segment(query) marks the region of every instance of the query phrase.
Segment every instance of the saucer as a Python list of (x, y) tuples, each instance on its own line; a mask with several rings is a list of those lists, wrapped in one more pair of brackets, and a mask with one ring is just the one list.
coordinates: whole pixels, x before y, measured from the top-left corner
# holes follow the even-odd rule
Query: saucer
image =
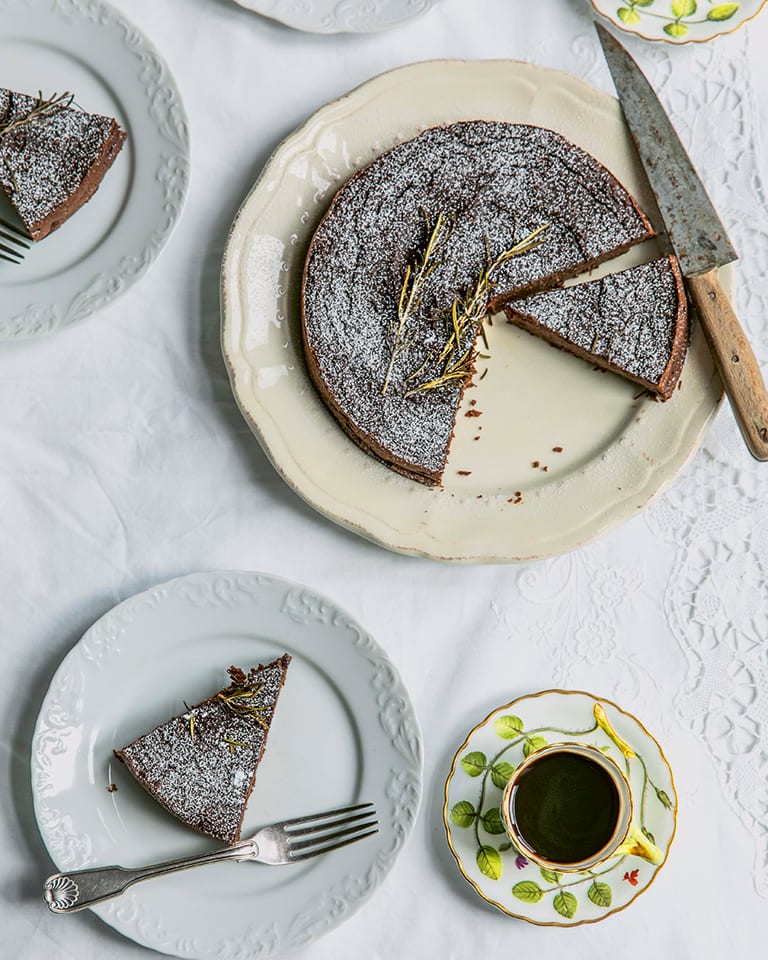
[[(665, 863), (675, 834), (678, 803), (672, 772), (659, 744), (638, 720), (607, 699), (578, 691), (549, 690), (512, 701), (497, 709), (471, 730), (455, 756), (445, 786), (443, 817), (448, 843), (461, 873), (483, 899), (510, 916), (545, 926), (573, 926), (597, 922), (629, 906), (652, 882)], [(588, 872), (567, 874), (535, 866), (517, 851), (506, 835), (499, 809), (503, 789), (514, 768), (526, 757), (547, 744), (573, 740), (596, 746), (617, 762), (629, 780), (634, 799), (636, 824), (661, 850), (664, 858), (657, 866), (634, 856), (617, 856)], [(599, 703), (605, 712), (597, 720), (594, 707)]]
[(688, 0), (646, 0), (626, 3), (612, 0), (591, 0), (595, 9), (618, 28), (633, 33), (647, 40), (660, 40), (677, 44), (709, 41), (720, 35), (731, 33), (756, 16), (762, 9), (767, 0), (743, 0), (739, 3), (721, 3), (716, 0), (710, 0), (706, 5)]

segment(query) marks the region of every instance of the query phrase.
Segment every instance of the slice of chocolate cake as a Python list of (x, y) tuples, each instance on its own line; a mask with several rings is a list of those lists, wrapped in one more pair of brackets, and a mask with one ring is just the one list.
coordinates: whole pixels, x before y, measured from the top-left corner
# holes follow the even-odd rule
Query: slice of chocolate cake
[(134, 777), (157, 801), (182, 822), (203, 833), (230, 843), (239, 840), (245, 810), (263, 754), (269, 730), (291, 657), (286, 654), (266, 666), (260, 665), (246, 673), (236, 667), (228, 668), (232, 684), (211, 697), (162, 724), (115, 753), (126, 765)]
[(71, 94), (56, 95), (44, 100), (42, 93), (35, 97), (0, 88), (0, 184), (33, 240), (42, 240), (63, 223), (92, 197), (123, 145), (126, 135), (114, 119), (86, 112), (76, 107)]
[(621, 185), (599, 162), (552, 130), (526, 125), (474, 121), (434, 128), (392, 149), (359, 172), (337, 193), (313, 237), (305, 263), (302, 307), (305, 354), (311, 379), (341, 426), (362, 448), (405, 475), (428, 484), (440, 483), (453, 433), (457, 408), (473, 368), (473, 345), (484, 313), (500, 309), (509, 298), (553, 287), (652, 236), (651, 225)]
[(505, 309), (509, 321), (594, 364), (622, 375), (642, 385), (666, 401), (671, 395), (679, 378), (687, 348), (689, 332), (687, 303), (681, 271), (674, 257), (666, 257), (600, 279), (569, 287), (544, 292), (508, 304)]

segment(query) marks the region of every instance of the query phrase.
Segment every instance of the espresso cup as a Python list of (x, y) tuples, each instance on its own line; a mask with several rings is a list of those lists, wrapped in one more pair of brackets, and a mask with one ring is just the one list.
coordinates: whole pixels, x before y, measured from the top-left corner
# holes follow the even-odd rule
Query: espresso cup
[(630, 784), (618, 765), (601, 750), (588, 744), (563, 742), (549, 745), (528, 756), (517, 768), (507, 783), (502, 797), (501, 816), (510, 840), (525, 857), (541, 867), (565, 873), (589, 871), (615, 855), (634, 854), (654, 863), (661, 862), (662, 852), (633, 825), (633, 804)]

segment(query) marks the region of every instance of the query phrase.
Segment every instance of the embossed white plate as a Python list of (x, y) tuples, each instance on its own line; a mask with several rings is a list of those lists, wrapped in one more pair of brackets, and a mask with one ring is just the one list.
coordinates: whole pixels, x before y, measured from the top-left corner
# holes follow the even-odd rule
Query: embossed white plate
[(111, 752), (147, 730), (223, 686), (230, 663), (246, 668), (288, 652), (293, 658), (243, 827), (244, 837), (263, 824), (360, 800), (375, 802), (380, 822), (378, 835), (307, 863), (276, 868), (252, 863), (214, 865), (137, 885), (120, 897), (93, 910), (124, 935), (158, 951), (202, 960), (269, 956), (308, 942), (338, 925), (372, 894), (392, 866), (414, 823), (421, 791), (421, 737), (412, 705), (395, 669), (379, 646), (360, 626), (328, 600), (299, 585), (253, 572), (196, 573), (157, 586), (118, 605), (91, 627), (60, 665), (42, 705), (33, 740), (31, 766), (36, 817), (46, 846), (59, 871), (115, 863), (137, 865), (208, 850), (214, 842), (182, 826), (145, 793)]
[(85, 110), (115, 117), (129, 134), (126, 143), (92, 199), (55, 232), (31, 249), (20, 267), (0, 261), (0, 339), (23, 339), (43, 335), (88, 317), (126, 290), (150, 268), (168, 239), (182, 211), (189, 177), (189, 147), (186, 116), (179, 93), (167, 67), (147, 39), (121, 14), (101, 0), (0, 0), (0, 84), (28, 94), (71, 91)]
[[(304, 257), (310, 237), (337, 189), (357, 170), (386, 149), (440, 123), (474, 118), (529, 123), (555, 129), (594, 155), (618, 176), (652, 218), (658, 215), (616, 101), (568, 74), (512, 61), (438, 61), (409, 65), (378, 77), (321, 110), (279, 147), (245, 202), (232, 227), (222, 270), (223, 349), (235, 395), (243, 414), (281, 475), (304, 499), (333, 520), (393, 550), (451, 560), (493, 562), (545, 557), (568, 551), (634, 515), (673, 478), (691, 456), (720, 402), (722, 389), (707, 347), (696, 325), (680, 388), (668, 403), (657, 403), (620, 377), (595, 371), (588, 365), (503, 322), (487, 327), (490, 358), (461, 407), (442, 489), (428, 488), (399, 476), (362, 452), (342, 431), (308, 380), (301, 347), (300, 292)], [(657, 251), (654, 241), (611, 263), (610, 270), (653, 257)]]
[(317, 33), (367, 33), (380, 31), (389, 28), (421, 14), (432, 8), (439, 0), (304, 0), (300, 2), (293, 0), (235, 0), (239, 5), (299, 30)]
[(720, 35), (733, 32), (758, 14), (767, 0), (741, 0), (737, 2), (722, 2), (718, 0), (613, 0), (591, 0), (594, 8), (617, 27), (648, 40), (659, 40), (679, 44), (710, 41)]
[[(443, 818), (448, 843), (461, 873), (481, 897), (506, 914), (543, 926), (573, 926), (601, 921), (629, 906), (655, 879), (667, 859), (676, 829), (678, 802), (671, 768), (658, 743), (636, 718), (608, 700), (579, 691), (549, 690), (513, 701), (492, 712), (471, 731), (455, 755), (445, 786)], [(633, 824), (651, 836), (662, 852), (663, 860), (656, 866), (634, 855), (616, 856), (585, 873), (565, 874), (539, 869), (510, 845), (498, 814), (504, 783), (523, 758), (548, 743), (583, 742), (604, 750), (624, 771), (633, 793)], [(600, 724), (593, 709), (598, 702), (605, 710)]]

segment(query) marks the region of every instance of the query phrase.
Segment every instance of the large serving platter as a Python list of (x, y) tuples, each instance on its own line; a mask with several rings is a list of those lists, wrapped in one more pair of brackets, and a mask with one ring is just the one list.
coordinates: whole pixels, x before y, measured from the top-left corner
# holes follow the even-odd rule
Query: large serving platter
[[(235, 396), (246, 419), (278, 471), (301, 496), (329, 518), (392, 550), (450, 560), (496, 562), (551, 556), (575, 548), (636, 514), (674, 478), (696, 449), (723, 396), (721, 385), (702, 335), (696, 325), (679, 389), (668, 403), (658, 403), (621, 378), (601, 372), (500, 321), (488, 327), (488, 374), (468, 393), (483, 418), (466, 418), (461, 408), (442, 489), (427, 488), (399, 476), (362, 452), (340, 429), (309, 381), (302, 354), (300, 300), (302, 269), (308, 243), (336, 190), (355, 172), (389, 148), (436, 124), (475, 119), (530, 123), (554, 129), (588, 151), (614, 172), (658, 225), (658, 215), (616, 100), (568, 74), (514, 61), (437, 61), (413, 64), (379, 76), (322, 109), (280, 145), (244, 203), (231, 229), (222, 270), (222, 344)], [(612, 270), (654, 257), (661, 247), (654, 239), (609, 265)]]

